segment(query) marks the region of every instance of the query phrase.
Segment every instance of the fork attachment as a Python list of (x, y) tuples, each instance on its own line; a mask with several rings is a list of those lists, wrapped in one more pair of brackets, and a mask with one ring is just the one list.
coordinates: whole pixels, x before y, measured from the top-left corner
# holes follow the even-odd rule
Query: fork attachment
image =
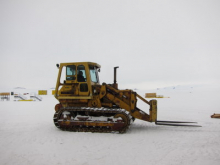
[[(178, 121), (160, 121), (156, 120), (155, 123), (157, 125), (173, 126), (179, 126), (194, 127), (203, 127), (199, 125), (194, 125), (198, 123), (196, 122), (192, 122)], [(196, 123), (194, 124), (189, 124), (191, 123)]]

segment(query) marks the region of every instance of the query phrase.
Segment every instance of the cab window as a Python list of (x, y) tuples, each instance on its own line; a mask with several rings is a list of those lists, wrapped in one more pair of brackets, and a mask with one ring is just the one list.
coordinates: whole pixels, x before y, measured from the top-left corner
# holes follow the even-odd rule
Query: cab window
[(95, 66), (89, 66), (90, 71), (91, 81), (97, 83), (99, 82), (97, 70)]
[(75, 79), (76, 71), (76, 66), (74, 65), (69, 65), (67, 66), (66, 67), (66, 80), (75, 80), (76, 78)]
[(80, 82), (85, 82), (86, 80), (86, 76), (85, 69), (84, 65), (80, 65), (78, 66), (77, 67), (77, 81)]

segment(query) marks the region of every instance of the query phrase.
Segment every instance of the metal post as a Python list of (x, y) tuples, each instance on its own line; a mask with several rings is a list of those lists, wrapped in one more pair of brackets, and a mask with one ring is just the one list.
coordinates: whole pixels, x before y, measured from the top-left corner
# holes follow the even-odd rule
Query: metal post
[(120, 68), (118, 66), (116, 67), (114, 67), (114, 81), (113, 86), (114, 88), (118, 89), (118, 86), (116, 78), (117, 74), (117, 68)]

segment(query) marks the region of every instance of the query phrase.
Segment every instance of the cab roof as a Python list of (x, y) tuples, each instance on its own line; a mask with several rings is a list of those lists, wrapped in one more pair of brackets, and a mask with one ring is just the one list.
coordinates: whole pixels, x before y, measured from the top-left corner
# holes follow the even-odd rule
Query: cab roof
[(99, 63), (91, 62), (69, 62), (67, 63), (60, 63), (60, 67), (62, 65), (66, 66), (64, 65), (80, 65), (78, 64), (87, 65), (91, 65), (95, 66), (99, 68), (101, 68), (101, 65), (97, 64)]

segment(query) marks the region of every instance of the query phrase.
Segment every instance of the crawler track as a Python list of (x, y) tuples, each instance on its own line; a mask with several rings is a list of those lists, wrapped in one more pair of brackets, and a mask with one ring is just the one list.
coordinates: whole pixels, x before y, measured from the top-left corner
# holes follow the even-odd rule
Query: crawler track
[(129, 127), (132, 122), (132, 117), (129, 113), (129, 112), (123, 109), (113, 108), (100, 108), (80, 107), (69, 107), (65, 108), (62, 108), (55, 112), (53, 120), (55, 125), (55, 126), (60, 129), (65, 131), (82, 132), (98, 132), (107, 133), (114, 132), (125, 133)]

